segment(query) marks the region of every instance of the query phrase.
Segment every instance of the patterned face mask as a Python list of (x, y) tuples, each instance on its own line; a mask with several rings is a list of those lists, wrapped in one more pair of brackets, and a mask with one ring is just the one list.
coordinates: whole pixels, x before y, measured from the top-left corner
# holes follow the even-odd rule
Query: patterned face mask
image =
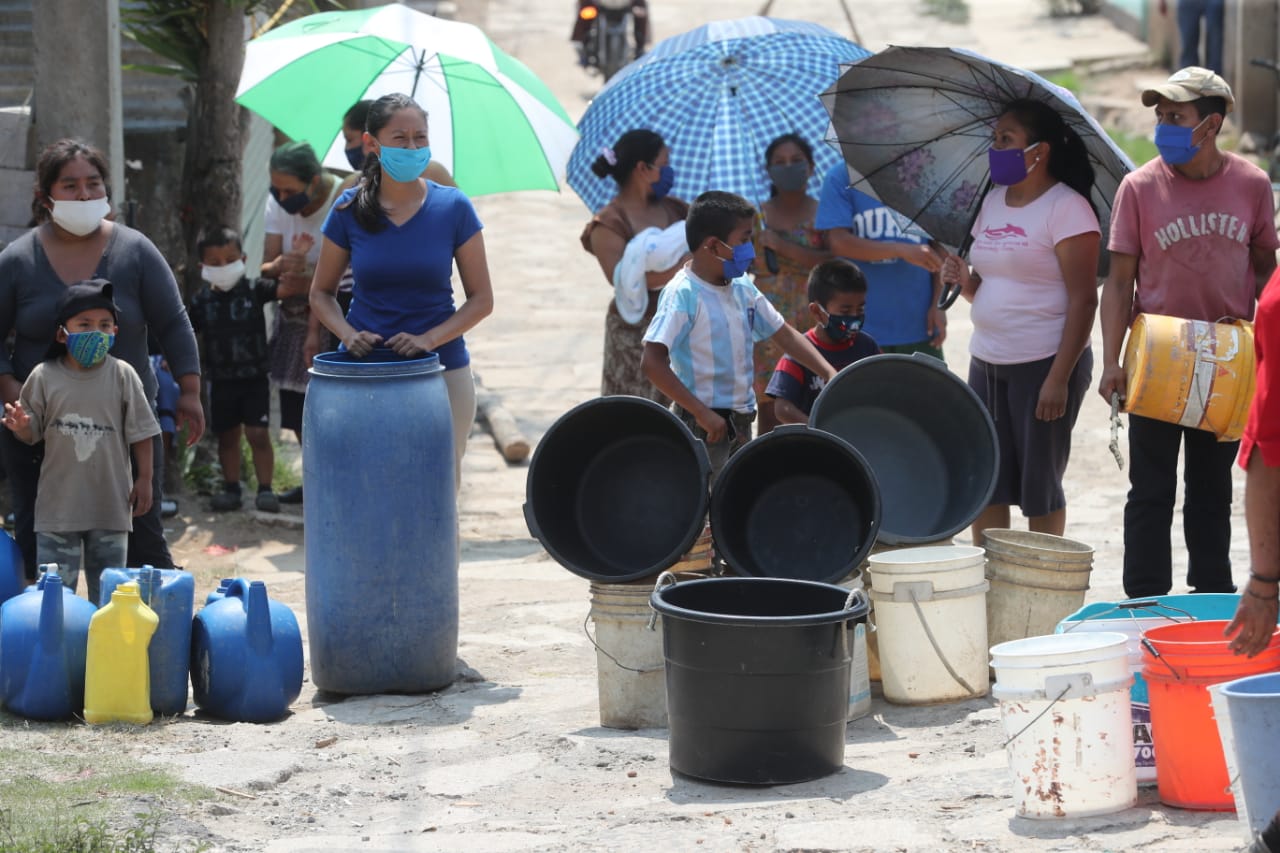
[(102, 362), (106, 357), (115, 339), (115, 335), (97, 330), (73, 333), (67, 332), (64, 326), (67, 337), (66, 345), (69, 355), (84, 368), (91, 368)]

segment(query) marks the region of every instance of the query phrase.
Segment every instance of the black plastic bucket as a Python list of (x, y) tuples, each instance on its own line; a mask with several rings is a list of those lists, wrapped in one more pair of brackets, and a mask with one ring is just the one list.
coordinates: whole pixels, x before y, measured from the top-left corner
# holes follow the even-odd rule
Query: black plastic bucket
[(832, 582), (841, 581), (857, 568), (875, 544), (882, 509), (877, 482), (867, 462), (849, 443), (830, 433), (794, 426), (779, 428), (750, 442), (727, 461), (713, 487), (710, 514), (712, 533), (719, 554), (738, 575)]
[(686, 775), (719, 782), (766, 785), (801, 782), (829, 775), (842, 768), (848, 710), (852, 623), (866, 620), (868, 605), (861, 592), (816, 582), (765, 578), (713, 578), (664, 585), (665, 575), (651, 596), (651, 606), (662, 616), (669, 728), (670, 768)]
[(878, 539), (885, 544), (913, 544), (949, 538), (970, 525), (987, 505), (993, 495), (998, 468), (998, 450), (994, 426), (985, 406), (969, 386), (937, 359), (923, 354), (875, 356), (858, 361), (841, 371), (820, 393), (811, 412), (810, 425), (845, 439), (865, 457), (875, 475), (880, 491), (882, 514)]
[(702, 533), (708, 509), (709, 462), (704, 446), (674, 414), (652, 401), (632, 396), (606, 396), (586, 402), (563, 414), (546, 432), (533, 455), (527, 478), (524, 514), (530, 532), (560, 564), (577, 575), (599, 582), (622, 583), (654, 576), (676, 563)]

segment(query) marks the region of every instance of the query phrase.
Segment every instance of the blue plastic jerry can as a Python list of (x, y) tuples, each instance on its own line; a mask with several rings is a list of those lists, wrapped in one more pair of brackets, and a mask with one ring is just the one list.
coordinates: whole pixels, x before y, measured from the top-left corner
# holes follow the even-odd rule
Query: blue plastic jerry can
[(21, 551), (14, 539), (7, 533), (0, 533), (0, 604), (21, 593), (25, 589), (24, 564)]
[(83, 707), (86, 657), (89, 623), (96, 609), (94, 605), (65, 587), (55, 567), (46, 566), (38, 584), (0, 605), (0, 703), (11, 712), (30, 719), (47, 721), (67, 719)]
[(205, 606), (222, 599), (226, 597), (227, 592), (236, 579), (230, 578), (222, 578), (217, 589), (208, 594), (204, 602)]
[(184, 713), (188, 703), (188, 683), (195, 582), (190, 573), (176, 569), (159, 569), (146, 566), (142, 568), (108, 568), (103, 571), (100, 580), (100, 608), (110, 603), (113, 591), (119, 586), (130, 581), (137, 581), (142, 600), (159, 618), (159, 626), (151, 640), (148, 650), (151, 709), (159, 716), (171, 716)]
[(303, 670), (302, 642), (296, 618), (288, 606), (268, 599), (264, 582), (235, 579), (228, 587), (225, 597), (206, 606), (194, 617), (191, 650), (191, 674), (194, 701), (199, 708), (212, 715), (229, 721), (263, 723), (282, 719), (301, 690)]

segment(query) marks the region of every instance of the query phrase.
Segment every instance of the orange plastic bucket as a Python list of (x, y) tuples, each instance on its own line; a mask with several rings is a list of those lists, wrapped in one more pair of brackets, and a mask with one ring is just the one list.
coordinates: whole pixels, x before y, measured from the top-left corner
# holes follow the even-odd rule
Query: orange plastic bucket
[(1131, 327), (1123, 358), (1127, 380), (1125, 408), (1130, 413), (1215, 433), (1220, 442), (1238, 440), (1243, 432), (1255, 386), (1254, 325), (1244, 320), (1227, 320), (1215, 323), (1151, 314), (1139, 314)]
[(1213, 717), (1208, 686), (1247, 676), (1280, 670), (1280, 628), (1273, 634), (1270, 644), (1254, 659), (1233, 655), (1222, 633), (1229, 621), (1211, 620), (1164, 625), (1148, 629), (1143, 635), (1143, 676), (1148, 685), (1159, 799), (1164, 804), (1180, 808), (1213, 811), (1235, 810), (1222, 743)]

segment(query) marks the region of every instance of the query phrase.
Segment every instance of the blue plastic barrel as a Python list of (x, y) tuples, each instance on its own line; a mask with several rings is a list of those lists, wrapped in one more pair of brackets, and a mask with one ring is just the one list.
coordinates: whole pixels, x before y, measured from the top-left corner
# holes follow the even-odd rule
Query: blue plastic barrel
[(151, 708), (155, 714), (163, 716), (181, 714), (187, 709), (191, 631), (194, 602), (194, 576), (182, 570), (144, 567), (140, 569), (110, 568), (103, 571), (100, 580), (100, 607), (110, 603), (112, 594), (116, 587), (131, 580), (138, 582), (141, 598), (159, 617), (159, 625), (148, 646)]
[(19, 547), (12, 537), (7, 533), (1, 533), (0, 538), (0, 604), (21, 593), (26, 587), (23, 566), (23, 558)]
[(437, 355), (407, 360), (387, 350), (377, 350), (363, 360), (346, 353), (323, 353), (314, 359), (304, 408), (303, 461), (306, 570), (305, 581), (311, 675), (317, 689), (345, 694), (416, 693), (445, 687), (455, 678), (458, 622), (458, 534), (451, 418), (447, 391)]
[(302, 689), (303, 659), (301, 637), (296, 617), (286, 605), (269, 599), (264, 582), (236, 579), (229, 585), (225, 597), (203, 608), (193, 620), (190, 663), (194, 702), (201, 710), (215, 717), (236, 722), (267, 723), (283, 718)]
[(65, 587), (57, 572), (45, 571), (37, 584), (0, 605), (0, 704), (17, 715), (36, 720), (63, 720), (83, 708), (87, 644), (89, 624), (96, 607)]

